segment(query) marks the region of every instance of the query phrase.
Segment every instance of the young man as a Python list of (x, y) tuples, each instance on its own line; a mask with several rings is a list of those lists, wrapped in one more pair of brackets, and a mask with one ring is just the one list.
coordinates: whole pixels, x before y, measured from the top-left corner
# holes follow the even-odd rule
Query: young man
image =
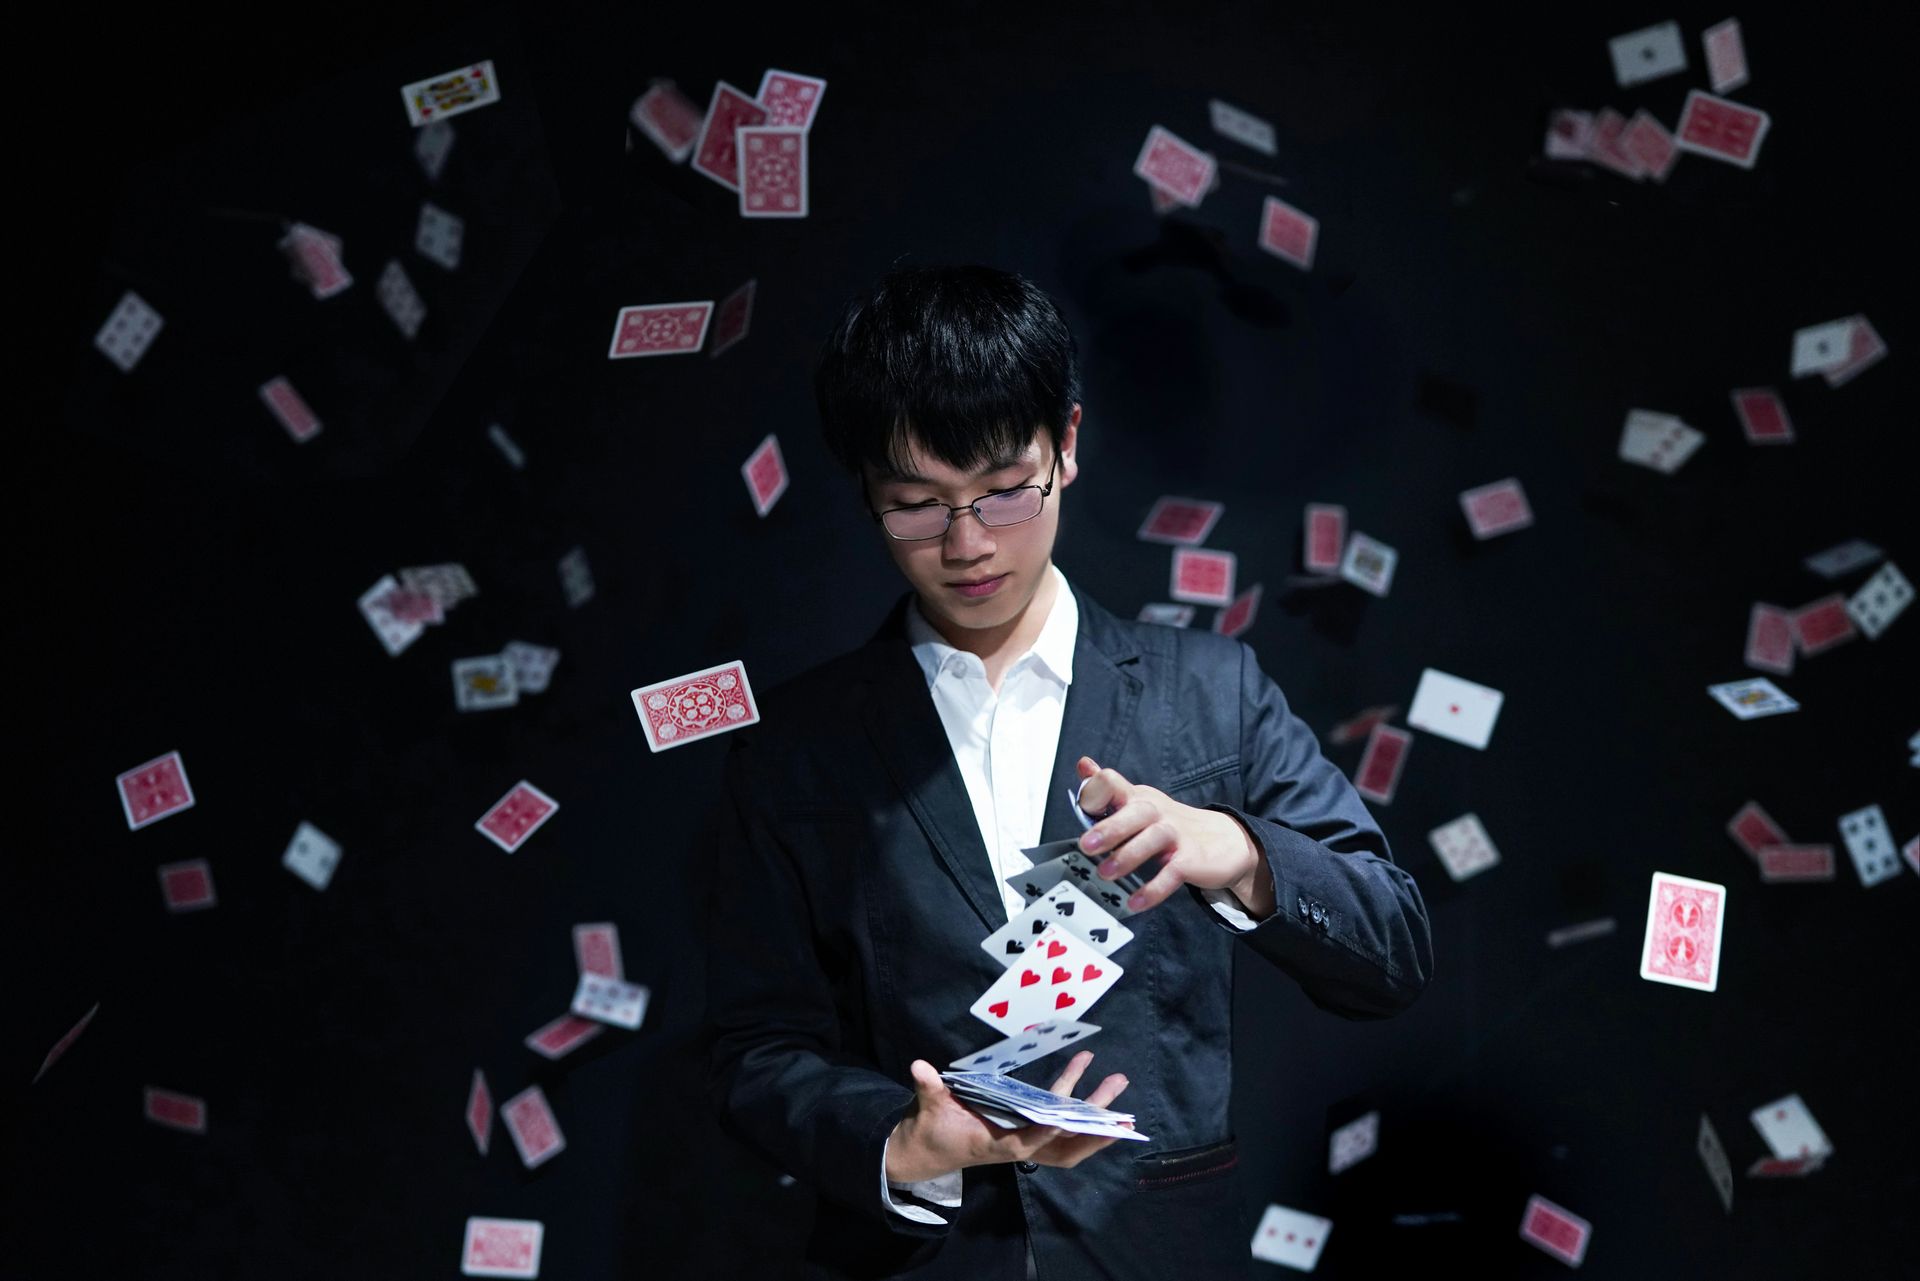
[[(1319, 1008), (1350, 1018), (1383, 1018), (1409, 1006), (1426, 985), (1432, 958), (1424, 903), (1360, 800), (1240, 640), (1121, 620), (1073, 589), (1051, 558), (1082, 422), (1075, 343), (1053, 302), (1024, 278), (979, 266), (898, 270), (848, 308), (819, 361), (815, 389), (828, 445), (859, 484), (878, 537), (910, 586), (868, 643), (763, 695), (763, 722), (735, 736), (725, 763), (729, 801), (711, 910), (708, 1035), (711, 1099), (725, 1127), (820, 1193), (807, 1275), (995, 1280), (1246, 1275), (1251, 1265), (1229, 1122), (1232, 949), (1238, 940), (1291, 975)], [(939, 1082), (940, 1069), (997, 1038), (967, 1010), (1004, 969), (979, 943), (1026, 907), (1004, 878), (1029, 866), (1022, 849), (1072, 836), (1109, 857), (1100, 875), (1116, 879), (1155, 859), (1117, 962), (1125, 973), (1086, 1017), (1103, 1030), (1070, 1059), (1058, 1052), (1018, 1074), (1072, 1095), (1096, 1055), (1110, 1072), (1083, 1097), (1132, 1112), (1148, 1142), (1098, 1139), (1033, 1125), (1005, 1131), (965, 1107)], [(1083, 835), (1069, 799), (1074, 787), (1095, 825)]]

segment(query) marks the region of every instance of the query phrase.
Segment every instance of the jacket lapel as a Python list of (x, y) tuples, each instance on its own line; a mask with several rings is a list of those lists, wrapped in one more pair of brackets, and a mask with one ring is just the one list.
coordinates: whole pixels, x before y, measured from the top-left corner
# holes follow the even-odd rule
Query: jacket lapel
[(1043, 814), (1041, 842), (1077, 837), (1083, 829), (1073, 812), (1069, 797), (1079, 784), (1074, 762), (1086, 754), (1105, 767), (1119, 764), (1134, 722), (1143, 683), (1134, 671), (1139, 652), (1109, 612), (1078, 591), (1079, 626), (1074, 651), (1074, 666)]

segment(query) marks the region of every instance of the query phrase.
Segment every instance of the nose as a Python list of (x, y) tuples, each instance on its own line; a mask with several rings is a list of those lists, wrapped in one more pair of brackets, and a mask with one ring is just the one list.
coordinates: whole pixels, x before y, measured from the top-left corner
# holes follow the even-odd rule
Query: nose
[(993, 545), (990, 531), (971, 507), (955, 510), (945, 535), (945, 546), (949, 559), (966, 560), (978, 559), (982, 554), (991, 552)]

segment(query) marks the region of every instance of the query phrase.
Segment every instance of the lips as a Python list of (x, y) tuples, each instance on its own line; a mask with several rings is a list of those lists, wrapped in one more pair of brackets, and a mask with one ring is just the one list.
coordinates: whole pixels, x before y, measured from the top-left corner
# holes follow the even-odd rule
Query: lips
[(983, 578), (971, 580), (953, 580), (949, 585), (960, 586), (978, 586), (1004, 576), (1004, 573)]

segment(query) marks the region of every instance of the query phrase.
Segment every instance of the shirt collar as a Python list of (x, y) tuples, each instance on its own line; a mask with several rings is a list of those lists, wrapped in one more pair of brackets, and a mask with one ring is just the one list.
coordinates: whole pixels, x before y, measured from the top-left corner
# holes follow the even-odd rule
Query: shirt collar
[[(1030, 655), (1063, 686), (1071, 686), (1074, 648), (1077, 640), (1079, 613), (1075, 597), (1063, 573), (1057, 565), (1050, 564), (1050, 571), (1057, 581), (1056, 597), (1040, 633), (1031, 648), (1015, 660), (1015, 665)], [(951, 655), (962, 652), (944, 640), (922, 614), (916, 597), (906, 610), (905, 626), (914, 656), (919, 663), (930, 686), (935, 682)]]

